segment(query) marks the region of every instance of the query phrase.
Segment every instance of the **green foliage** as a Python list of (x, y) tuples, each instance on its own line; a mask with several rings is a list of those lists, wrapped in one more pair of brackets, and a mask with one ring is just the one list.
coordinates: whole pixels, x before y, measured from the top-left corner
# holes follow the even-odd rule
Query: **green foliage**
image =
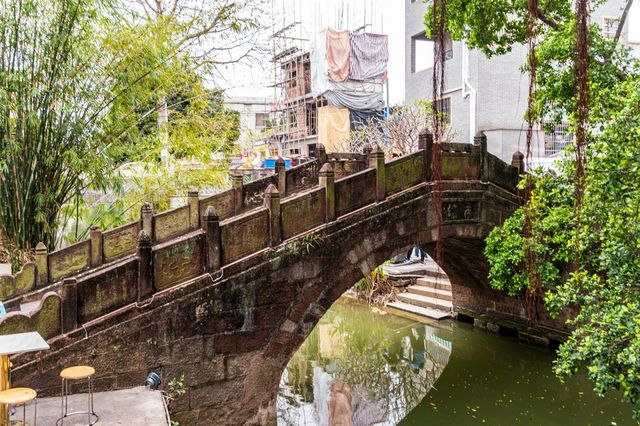
[[(0, 178), (0, 225), (6, 240), (18, 250), (32, 249), (40, 240), (53, 249), (63, 234), (67, 243), (86, 237), (89, 227), (95, 224), (104, 229), (136, 219), (141, 198), (150, 194), (157, 211), (169, 206), (169, 197), (183, 194), (190, 187), (219, 187), (227, 184), (225, 157), (234, 151), (239, 132), (239, 114), (224, 109), (222, 92), (205, 88), (204, 77), (220, 64), (239, 60), (229, 51), (242, 45), (242, 33), (257, 29), (256, 7), (243, 8), (240, 3), (215, 2), (195, 8), (180, 1), (166, 10), (184, 11), (186, 6), (194, 13), (151, 13), (146, 5), (96, 0), (27, 0), (19, 2), (4, 0), (0, 3)], [(166, 106), (168, 121), (159, 120), (158, 110)], [(154, 2), (153, 6), (165, 10), (166, 2)], [(160, 158), (165, 152), (170, 161), (161, 165)], [(199, 42), (213, 47), (201, 52)], [(139, 5), (146, 11), (141, 17)]]
[[(537, 76), (538, 87), (534, 109), (534, 117), (545, 120), (549, 124), (562, 122), (564, 117), (572, 117), (575, 109), (573, 57), (574, 58), (574, 31), (573, 21), (556, 31), (550, 32), (541, 41), (537, 53), (538, 61)], [(617, 45), (614, 40), (603, 37), (600, 29), (596, 24), (590, 26), (589, 39), (589, 58), (590, 122), (592, 126), (596, 127), (606, 122), (611, 112), (617, 110), (620, 105), (618, 101), (620, 82), (637, 74), (638, 70), (634, 68), (634, 62), (628, 48)]]
[(318, 234), (309, 234), (282, 245), (277, 248), (278, 253), (286, 255), (291, 254), (309, 254), (313, 251), (321, 247), (325, 242), (325, 237)]
[[(539, 277), (540, 283), (545, 288), (555, 288), (563, 277), (563, 273), (573, 258), (574, 249), (570, 242), (574, 231), (573, 189), (567, 175), (557, 175), (553, 172), (529, 177), (535, 180), (535, 189), (532, 193), (528, 206), (519, 209), (500, 227), (494, 229), (487, 238), (485, 253), (491, 265), (488, 279), (494, 289), (505, 291), (512, 296), (520, 294), (533, 285), (530, 281), (531, 276), (525, 261), (525, 247), (529, 244), (529, 250), (534, 256), (534, 276)], [(525, 208), (529, 209), (532, 224), (530, 237), (526, 238), (523, 233), (524, 228)], [(523, 180), (520, 187), (525, 185), (527, 181)]]
[[(583, 366), (594, 383), (596, 393), (603, 395), (610, 389), (621, 389), (625, 399), (635, 405), (634, 414), (640, 414), (640, 372), (637, 367), (640, 351), (640, 296), (637, 283), (640, 276), (640, 181), (640, 89), (640, 80), (628, 80), (615, 89), (621, 94), (619, 111), (614, 112), (600, 134), (592, 137), (588, 147), (584, 203), (579, 230), (575, 230), (574, 203), (570, 177), (574, 166), (569, 160), (561, 166), (561, 176), (548, 175), (536, 177), (531, 204), (533, 208), (533, 230), (530, 242), (523, 238), (523, 209), (508, 219), (502, 228), (495, 229), (487, 240), (486, 254), (491, 266), (490, 277), (492, 287), (516, 294), (530, 286), (523, 256), (524, 244), (534, 245), (536, 271), (545, 289), (545, 304), (552, 315), (560, 315), (567, 307), (579, 306), (578, 314), (569, 321), (574, 330), (569, 339), (559, 349), (554, 371), (562, 378), (575, 373)], [(572, 265), (577, 248), (580, 269), (573, 273)]]
[(635, 415), (640, 414), (640, 375), (638, 359), (640, 352), (640, 296), (638, 292), (638, 281), (640, 270), (640, 165), (640, 80), (625, 82), (619, 89), (626, 92), (621, 101), (622, 107), (589, 146), (585, 196), (584, 221), (579, 233), (581, 269), (559, 287), (556, 293), (549, 293), (546, 302), (553, 313), (558, 313), (562, 308), (577, 303), (581, 310), (572, 321), (575, 331), (567, 342), (561, 346), (555, 370), (562, 377), (573, 373), (586, 364), (588, 376), (595, 382), (595, 392), (603, 394), (610, 388), (622, 389), (625, 399), (635, 404)]
[(94, 38), (97, 31), (96, 17), (103, 12), (101, 2), (89, 0), (60, 0), (51, 2), (42, 0), (4, 1), (0, 5), (0, 132), (0, 222), (5, 236), (19, 249), (33, 248), (40, 240), (52, 247), (56, 234), (59, 209), (90, 184), (100, 189), (108, 185), (108, 171), (112, 168), (109, 147), (102, 144), (110, 131), (102, 125), (102, 118), (111, 94), (98, 71), (104, 63)]
[[(560, 347), (554, 370), (562, 379), (584, 367), (600, 396), (610, 389), (622, 389), (625, 400), (633, 403), (636, 416), (640, 415), (640, 298), (637, 285), (640, 274), (640, 113), (640, 62), (629, 55), (628, 49), (617, 44), (618, 40), (604, 38), (598, 26), (592, 25), (589, 30), (589, 127), (583, 204), (578, 218), (573, 186), (575, 166), (571, 151), (559, 167), (559, 174), (539, 174), (533, 176), (533, 191), (530, 202), (487, 238), (486, 254), (491, 267), (489, 278), (493, 287), (515, 295), (530, 289), (544, 292), (546, 305), (552, 315), (559, 315), (570, 307), (578, 312), (570, 322), (574, 330), (569, 340)], [(551, 124), (574, 118), (576, 110), (574, 59), (576, 52), (575, 20), (572, 1), (539, 1), (537, 21), (537, 89), (531, 115), (534, 119)], [(527, 2), (523, 0), (447, 0), (447, 26), (454, 39), (465, 38), (471, 47), (477, 47), (490, 56), (506, 53), (519, 44), (528, 42), (527, 21)], [(524, 237), (525, 216), (531, 220), (531, 235)], [(589, 4), (592, 11), (604, 3), (600, 0)], [(428, 26), (431, 22), (430, 9), (424, 19)], [(525, 260), (525, 251), (532, 254), (532, 262)]]
[[(176, 44), (183, 28), (168, 16), (153, 20), (147, 20), (133, 27), (123, 26), (104, 42), (105, 49), (113, 56), (122, 58), (111, 72), (118, 76), (117, 85), (127, 88), (115, 100), (107, 118), (108, 123), (118, 124), (122, 130), (118, 136), (119, 142), (112, 151), (114, 162), (119, 166), (107, 196), (95, 200), (77, 197), (75, 204), (67, 204), (63, 210), (71, 225), (65, 227), (64, 242), (71, 243), (87, 238), (90, 228), (95, 225), (105, 230), (139, 219), (140, 208), (144, 202), (150, 202), (156, 212), (168, 210), (172, 197), (184, 197), (189, 189), (217, 189), (228, 185), (228, 163), (224, 159), (236, 150), (235, 142), (239, 135), (239, 114), (224, 109), (224, 97), (220, 91), (205, 88), (193, 62)], [(159, 104), (167, 105), (168, 122), (161, 127), (157, 122)], [(168, 162), (159, 161), (164, 150), (168, 156)], [(144, 75), (144, 85), (135, 83)]]
[[(539, 2), (537, 40), (537, 90), (531, 113), (534, 120), (543, 121), (549, 126), (573, 117), (576, 100), (574, 94), (575, 19), (572, 0), (547, 0)], [(447, 2), (446, 28), (455, 40), (465, 40), (469, 47), (478, 48), (489, 57), (508, 53), (516, 46), (528, 43), (527, 22), (527, 0), (453, 0)], [(591, 24), (589, 34), (589, 65), (591, 124), (597, 126), (607, 121), (609, 110), (618, 108), (618, 83), (638, 74), (637, 62), (631, 57), (629, 49), (618, 44), (616, 40), (605, 38), (596, 24)], [(429, 34), (432, 21), (432, 5), (425, 16), (425, 23)], [(604, 0), (590, 2), (591, 11), (602, 5)], [(523, 63), (522, 69), (526, 71), (527, 65)]]
[(353, 288), (358, 298), (364, 300), (370, 305), (385, 305), (388, 299), (394, 297), (396, 293), (395, 287), (381, 266), (379, 266), (372, 271), (369, 275), (364, 277), (355, 284)]
[[(120, 138), (127, 141), (120, 146), (125, 150), (120, 154), (123, 161), (156, 161), (164, 147), (175, 159), (195, 158), (200, 161), (211, 162), (211, 152), (227, 153), (233, 149), (232, 145), (238, 138), (239, 117), (223, 108), (224, 99), (221, 92), (203, 87), (203, 79), (196, 71), (196, 65), (191, 58), (180, 50), (177, 39), (181, 31), (179, 24), (167, 17), (145, 21), (133, 27), (123, 26), (104, 42), (105, 48), (112, 56), (123, 58), (112, 72), (118, 76), (118, 84), (129, 89), (116, 99), (109, 115), (109, 120), (114, 123), (126, 124)], [(161, 102), (166, 102), (169, 118), (167, 148), (159, 143), (160, 133), (166, 130), (158, 128), (157, 108)], [(144, 85), (135, 83), (144, 75)]]
[(169, 381), (166, 392), (165, 392), (168, 398), (174, 399), (185, 394), (186, 393), (185, 376), (183, 373), (179, 378), (173, 378)]
[[(470, 46), (479, 48), (488, 56), (499, 55), (510, 52), (516, 43), (527, 44), (527, 28), (526, 24), (527, 0), (494, 0), (490, 1), (474, 0), (447, 0), (446, 5), (447, 10), (446, 27), (450, 32), (453, 38), (457, 40), (466, 39)], [(540, 0), (539, 5), (540, 15), (546, 20), (560, 26), (573, 18), (571, 0)], [(427, 34), (431, 34), (431, 28), (433, 7), (431, 4), (425, 16), (425, 24), (427, 28)], [(601, 2), (592, 2), (596, 4), (601, 4)]]

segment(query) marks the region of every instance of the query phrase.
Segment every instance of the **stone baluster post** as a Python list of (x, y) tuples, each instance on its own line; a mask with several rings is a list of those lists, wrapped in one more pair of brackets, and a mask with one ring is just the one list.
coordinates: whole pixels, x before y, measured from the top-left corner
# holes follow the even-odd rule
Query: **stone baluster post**
[(281, 216), (280, 193), (276, 187), (272, 184), (266, 189), (264, 200), (264, 205), (269, 211), (270, 231), (270, 247), (274, 247), (280, 244), (282, 240), (281, 225)]
[(386, 195), (386, 190), (385, 185), (386, 179), (385, 160), (384, 153), (377, 145), (371, 153), (369, 167), (376, 169), (376, 201), (380, 202), (384, 200)]
[(194, 189), (189, 189), (187, 198), (190, 211), (190, 229), (195, 230), (200, 228), (199, 200), (199, 194), (198, 190)]
[(217, 214), (213, 206), (209, 206), (206, 211), (203, 220), (204, 224), (206, 247), (206, 269), (211, 272), (220, 270), (222, 265), (221, 236), (219, 216)]
[(70, 332), (78, 328), (78, 306), (77, 283), (76, 279), (72, 278), (65, 278), (62, 283), (61, 290), (61, 296), (62, 300), (61, 307), (61, 314), (62, 322), (61, 320), (62, 333), (65, 334)]
[(243, 180), (244, 180), (242, 172), (240, 169), (237, 168), (233, 170), (232, 179), (232, 185), (234, 192), (234, 214), (238, 214), (242, 211), (244, 200)]
[(138, 302), (145, 300), (153, 293), (153, 263), (152, 242), (151, 238), (144, 229), (138, 234), (137, 251), (137, 255), (139, 264), (138, 277), (138, 294), (137, 298)]
[(519, 170), (518, 171), (519, 174), (523, 174), (525, 171), (525, 169), (524, 154), (519, 151), (516, 151), (513, 155), (512, 157), (511, 166), (515, 167)]
[(327, 161), (327, 156), (326, 149), (324, 145), (320, 143), (319, 142), (316, 146), (315, 156), (317, 160), (319, 165), (321, 165), (325, 164), (328, 160)]
[(364, 147), (363, 148), (363, 152), (365, 156), (365, 161), (366, 163), (364, 168), (366, 169), (369, 165), (371, 162), (371, 153), (373, 149), (369, 143), (366, 143)]
[(431, 180), (432, 169), (431, 165), (433, 153), (433, 147), (434, 143), (433, 136), (430, 132), (426, 131), (420, 132), (418, 146), (419, 144), (419, 149), (423, 151), (424, 155), (424, 180), (427, 181)]
[(48, 251), (46, 246), (40, 241), (35, 248), (35, 260), (37, 272), (36, 284), (38, 287), (42, 287), (48, 285)]
[(520, 196), (524, 196), (524, 193), (522, 191), (518, 191), (517, 189), (520, 178), (520, 176), (526, 173), (525, 158), (524, 154), (517, 150), (512, 157), (511, 166), (515, 167), (518, 171), (518, 175), (515, 179), (514, 188)]
[(96, 267), (102, 265), (103, 261), (103, 238), (101, 230), (96, 226), (92, 226), (90, 229), (91, 258), (91, 267)]
[(484, 182), (489, 181), (490, 174), (488, 161), (487, 142), (487, 137), (483, 131), (479, 131), (474, 137), (474, 145), (480, 148), (480, 180)]
[(333, 169), (329, 163), (325, 163), (322, 167), (319, 173), (319, 186), (325, 188), (325, 224), (334, 221), (336, 217), (335, 208), (335, 177)]
[(153, 208), (151, 204), (146, 201), (141, 208), (141, 214), (142, 228), (149, 237), (153, 244), (154, 228), (154, 215)]
[(275, 172), (277, 176), (278, 187), (277, 188), (280, 195), (283, 198), (286, 194), (286, 165), (284, 160), (282, 157), (278, 157), (275, 164)]

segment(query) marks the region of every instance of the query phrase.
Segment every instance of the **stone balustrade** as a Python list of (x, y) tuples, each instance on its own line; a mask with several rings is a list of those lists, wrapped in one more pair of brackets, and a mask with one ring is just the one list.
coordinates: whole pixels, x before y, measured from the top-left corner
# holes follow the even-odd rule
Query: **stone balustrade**
[[(506, 320), (528, 335), (532, 334), (522, 302), (490, 290), (487, 280), (488, 266), (483, 254), (484, 238), (516, 210), (522, 201), (516, 190), (519, 169), (523, 170), (522, 155), (514, 155), (513, 167), (500, 162), (486, 152), (485, 137), (480, 133), (474, 145), (454, 144), (434, 145), (428, 135), (422, 135), (418, 152), (386, 162), (378, 149), (352, 156), (327, 154), (312, 172), (274, 175), (261, 190), (251, 188), (251, 208), (244, 207), (246, 187), (234, 178), (234, 188), (216, 199), (201, 199), (191, 192), (187, 209), (173, 213), (184, 221), (172, 230), (156, 230), (162, 220), (156, 222), (150, 206), (143, 207), (133, 240), (128, 242), (130, 253), (105, 262), (105, 248), (96, 251), (92, 241), (100, 241), (100, 232), (94, 229), (88, 251), (85, 243), (68, 250), (84, 260), (85, 269), (13, 300), (39, 300), (31, 308), (13, 312), (0, 322), (0, 334), (36, 329), (47, 338), (52, 349), (44, 352), (14, 356), (13, 383), (37, 388), (40, 395), (55, 395), (60, 390), (55, 379), (70, 359), (96, 367), (96, 390), (132, 387), (144, 382), (150, 370), (168, 379), (184, 375), (186, 392), (174, 401), (172, 417), (184, 424), (208, 424), (213, 417), (220, 424), (253, 424), (258, 416), (274, 414), (278, 387), (286, 363), (331, 305), (360, 279), (389, 258), (417, 244), (432, 254), (440, 233), (443, 252), (442, 267), (451, 279), (455, 312)], [(433, 182), (431, 162), (435, 148), (441, 151), (443, 181)], [(544, 327), (563, 333), (563, 319), (545, 319)], [(35, 281), (47, 259), (46, 249), (36, 258)], [(435, 223), (436, 210), (442, 211), (442, 224)], [(349, 169), (349, 176), (339, 174)]]
[[(281, 160), (276, 165), (276, 174), (248, 184), (234, 178), (234, 189), (200, 200), (196, 191), (189, 192), (187, 205), (155, 215), (148, 204), (141, 209), (141, 220), (104, 233), (92, 228), (90, 239), (51, 253), (41, 246), (37, 249), (35, 265), (29, 264), (15, 277), (0, 277), (5, 298), (15, 297), (8, 304), (9, 308), (18, 308), (19, 302), (41, 298), (47, 312), (15, 313), (0, 321), (0, 334), (15, 332), (16, 317), (29, 317), (26, 322), (48, 337), (54, 332), (67, 332), (69, 327), (81, 325), (132, 303), (142, 303), (157, 292), (162, 292), (207, 273), (214, 274), (229, 265), (265, 250), (271, 250), (282, 242), (292, 239), (365, 207), (382, 201), (417, 185), (426, 185), (431, 175), (431, 154), (434, 148), (430, 135), (422, 135), (418, 152), (385, 162), (383, 151), (375, 149), (365, 154), (321, 154), (327, 162), (319, 169), (320, 159), (286, 171)], [(474, 144), (441, 144), (442, 180), (471, 180), (489, 182), (515, 193), (519, 168), (505, 164), (486, 151), (486, 137), (479, 133)], [(62, 328), (56, 329), (48, 322), (59, 319), (50, 314), (52, 302), (45, 303), (45, 299), (56, 293), (61, 296)], [(459, 206), (443, 201), (445, 220), (469, 220), (475, 212), (457, 211)], [(348, 170), (349, 175), (339, 178), (334, 168), (337, 163), (343, 175)]]
[[(41, 243), (35, 249), (36, 261), (25, 265), (23, 269), (14, 276), (0, 276), (0, 300), (4, 302), (9, 309), (17, 309), (24, 299), (25, 294), (60, 283), (64, 278), (76, 275), (120, 260), (126, 257), (135, 255), (140, 231), (144, 228), (154, 244), (166, 242), (200, 228), (202, 218), (209, 207), (213, 207), (220, 220), (225, 220), (252, 210), (262, 208), (266, 189), (272, 184), (281, 189), (282, 197), (312, 188), (317, 187), (319, 180), (319, 164), (329, 161), (341, 170), (341, 174), (345, 176), (365, 168), (367, 163), (366, 156), (361, 154), (332, 154), (330, 159), (324, 152), (324, 148), (319, 146), (317, 159), (285, 171), (284, 161), (278, 161), (275, 174), (244, 184), (242, 175), (237, 170), (232, 176), (232, 189), (201, 199), (197, 191), (188, 191), (187, 205), (156, 214), (148, 203), (141, 208), (140, 220), (109, 230), (103, 231), (96, 227), (90, 229), (90, 238), (73, 245), (51, 252)], [(42, 289), (38, 294), (43, 294)]]

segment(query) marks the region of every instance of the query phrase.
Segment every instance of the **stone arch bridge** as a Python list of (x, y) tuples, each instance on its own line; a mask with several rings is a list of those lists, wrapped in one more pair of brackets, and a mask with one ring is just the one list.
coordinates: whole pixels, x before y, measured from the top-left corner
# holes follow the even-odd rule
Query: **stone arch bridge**
[(90, 239), (50, 254), (40, 245), (35, 261), (14, 277), (1, 277), (0, 289), (10, 313), (0, 321), (0, 334), (37, 330), (49, 340), (51, 351), (14, 358), (13, 382), (38, 388), (42, 394), (59, 392), (58, 371), (69, 364), (86, 363), (97, 367), (96, 387), (101, 390), (142, 385), (149, 371), (157, 371), (165, 381), (184, 374), (187, 392), (173, 403), (174, 418), (184, 424), (261, 424), (274, 422), (276, 398), (280, 376), (290, 358), (332, 303), (366, 274), (392, 256), (417, 244), (433, 252), (436, 234), (434, 189), (440, 189), (443, 215), (444, 268), (453, 283), (454, 310), (481, 317), (489, 313), (526, 328), (522, 303), (488, 290), (486, 263), (482, 255), (484, 238), (519, 206), (520, 200), (516, 188), (523, 155), (515, 155), (512, 167), (487, 152), (484, 134), (477, 135), (475, 144), (441, 144), (442, 181), (431, 181), (432, 139), (423, 134), (419, 151), (387, 162), (379, 150), (363, 154), (323, 154), (311, 163), (286, 171), (280, 162), (274, 175), (246, 184), (235, 174), (233, 189), (206, 199), (190, 192), (186, 207), (155, 215), (146, 205), (139, 221), (104, 233), (94, 228)]

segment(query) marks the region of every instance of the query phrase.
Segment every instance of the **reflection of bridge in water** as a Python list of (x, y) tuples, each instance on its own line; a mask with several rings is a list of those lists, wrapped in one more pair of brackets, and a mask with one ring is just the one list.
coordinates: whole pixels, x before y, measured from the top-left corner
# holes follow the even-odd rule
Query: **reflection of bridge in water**
[(438, 336), (436, 328), (391, 316), (379, 316), (373, 313), (365, 306), (339, 302), (323, 318), (297, 353), (293, 357), (282, 377), (278, 401), (278, 423), (282, 425), (314, 425), (351, 424), (355, 426), (380, 425), (394, 425), (400, 422), (430, 391), (448, 363), (452, 348), (451, 342)]

